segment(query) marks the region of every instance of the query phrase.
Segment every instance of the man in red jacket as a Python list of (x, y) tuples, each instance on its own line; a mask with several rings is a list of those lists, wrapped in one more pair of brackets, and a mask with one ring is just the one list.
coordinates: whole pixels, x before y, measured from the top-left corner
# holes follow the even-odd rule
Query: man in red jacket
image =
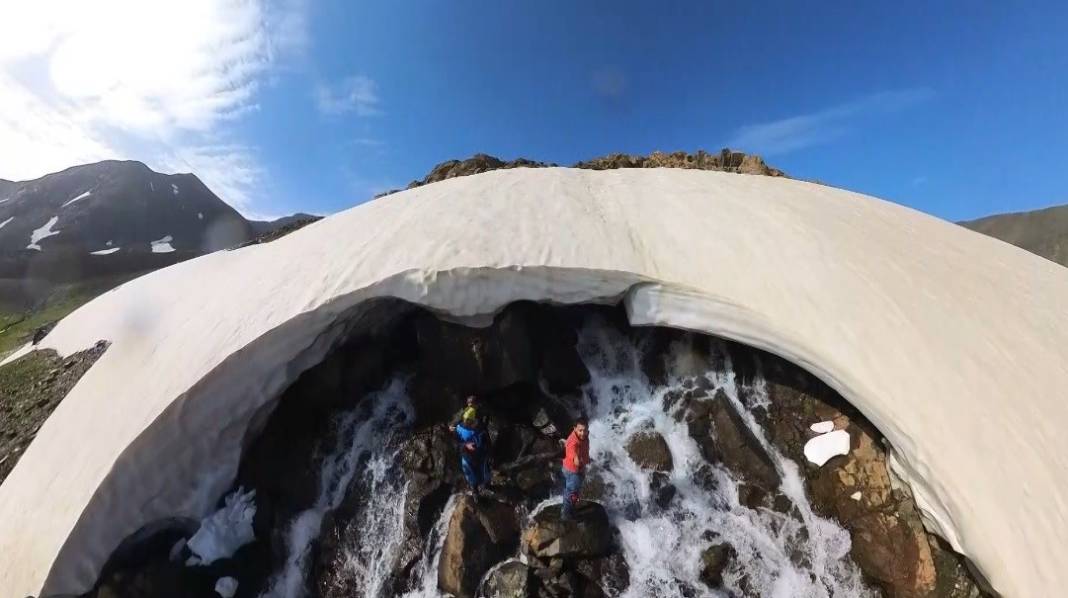
[(579, 499), (579, 494), (584, 481), (585, 470), (590, 461), (589, 454), (588, 423), (585, 418), (579, 418), (575, 424), (572, 432), (566, 440), (562, 471), (565, 482), (562, 501), (561, 519), (566, 521), (572, 519), (575, 506)]

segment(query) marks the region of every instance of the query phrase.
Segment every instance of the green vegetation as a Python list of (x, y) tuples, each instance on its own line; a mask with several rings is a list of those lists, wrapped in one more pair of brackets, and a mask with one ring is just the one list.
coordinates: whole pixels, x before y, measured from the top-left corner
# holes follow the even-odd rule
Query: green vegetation
[(9, 308), (5, 309), (0, 308), (0, 360), (32, 339), (35, 331), (42, 326), (56, 322), (97, 296), (127, 281), (140, 276), (143, 272), (112, 277), (101, 278), (62, 286), (54, 290), (48, 297), (32, 309), (21, 311)]

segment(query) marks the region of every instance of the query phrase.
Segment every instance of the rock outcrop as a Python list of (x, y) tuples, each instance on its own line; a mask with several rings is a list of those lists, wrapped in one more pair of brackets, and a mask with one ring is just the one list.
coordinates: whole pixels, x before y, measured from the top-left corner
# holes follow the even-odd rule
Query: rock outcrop
[[(708, 170), (778, 177), (788, 176), (782, 171), (767, 165), (761, 157), (724, 148), (718, 153), (710, 153), (700, 150), (694, 153), (679, 151), (668, 153), (655, 151), (647, 156), (616, 153), (575, 163), (572, 168), (599, 170), (630, 168), (674, 168)], [(411, 182), (406, 189), (411, 189), (436, 182), (500, 169), (557, 167), (557, 164), (531, 160), (523, 158), (507, 161), (479, 152), (470, 158), (460, 160), (452, 159), (438, 164), (423, 178)], [(376, 198), (395, 193), (400, 190), (392, 190), (377, 194)]]
[(508, 505), (488, 499), (477, 501), (468, 495), (460, 499), (453, 512), (441, 552), (438, 574), (438, 588), (459, 598), (472, 598), (476, 593), (483, 575), (495, 564), (509, 557), (518, 545), (519, 532), (514, 509)]

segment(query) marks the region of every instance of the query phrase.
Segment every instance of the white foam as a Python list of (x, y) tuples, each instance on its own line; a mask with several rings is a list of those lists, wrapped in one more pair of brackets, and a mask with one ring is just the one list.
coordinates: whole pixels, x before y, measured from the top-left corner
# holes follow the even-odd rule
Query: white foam
[(113, 247), (113, 248), (101, 250), (90, 252), (91, 255), (108, 255), (117, 252), (122, 248), (117, 247)]
[(255, 540), (255, 535), (252, 525), (256, 510), (254, 489), (244, 493), (242, 487), (225, 498), (224, 506), (204, 519), (196, 533), (188, 540), (187, 547), (195, 554), (185, 564), (190, 565), (206, 565), (220, 559), (229, 558), (241, 547)]
[(50, 220), (41, 227), (34, 230), (31, 234), (30, 244), (25, 248), (39, 251), (43, 251), (39, 243), (39, 242), (46, 238), (57, 235), (61, 232), (51, 230), (54, 225), (58, 222), (58, 216), (53, 216)]
[(810, 439), (804, 446), (805, 457), (812, 463), (818, 466), (822, 466), (834, 456), (847, 455), (849, 451), (850, 443), (849, 433), (843, 430), (836, 430)]
[(80, 200), (88, 197), (91, 195), (91, 191), (85, 191), (85, 192), (69, 200), (60, 207), (67, 207), (67, 206), (76, 202)]
[(13, 216), (12, 216), (0, 223), (0, 229), (1, 229), (15, 219), (14, 218)]
[(811, 425), (810, 428), (813, 432), (819, 433), (821, 434), (830, 432), (834, 430), (834, 421), (823, 421)]

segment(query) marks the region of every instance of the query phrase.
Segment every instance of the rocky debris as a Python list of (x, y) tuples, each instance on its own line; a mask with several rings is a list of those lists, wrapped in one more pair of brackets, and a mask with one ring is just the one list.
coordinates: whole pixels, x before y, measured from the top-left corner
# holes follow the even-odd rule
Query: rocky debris
[(621, 594), (628, 588), (630, 581), (629, 568), (623, 555), (619, 551), (600, 559), (580, 560), (575, 565), (575, 570), (607, 595), (612, 596)]
[(477, 501), (470, 496), (463, 496), (459, 500), (452, 514), (441, 551), (438, 573), (438, 585), (441, 590), (461, 598), (472, 598), (477, 591), (483, 575), (495, 564), (511, 555), (517, 546), (519, 538), (519, 530), (514, 509), (508, 505), (487, 499)]
[(737, 552), (730, 544), (722, 543), (716, 543), (704, 550), (701, 555), (701, 565), (700, 578), (703, 583), (712, 588), (719, 587), (722, 583), (723, 572), (729, 567)]
[(695, 154), (680, 151), (669, 153), (656, 151), (647, 156), (636, 156), (624, 154), (614, 154), (577, 163), (573, 167), (597, 170), (625, 168), (678, 168), (719, 171), (779, 177), (787, 176), (782, 171), (768, 166), (760, 156), (734, 151), (724, 148), (717, 154), (711, 154), (699, 149)]
[(531, 568), (519, 560), (509, 560), (498, 566), (488, 575), (482, 586), (480, 595), (490, 598), (526, 598), (533, 595), (534, 584)]
[(626, 449), (632, 460), (644, 469), (660, 472), (670, 472), (673, 467), (673, 460), (669, 446), (661, 434), (652, 430), (641, 430), (632, 435), (627, 442)]
[[(700, 150), (694, 153), (679, 151), (668, 153), (655, 151), (647, 156), (616, 153), (575, 163), (570, 167), (579, 169), (602, 170), (629, 168), (677, 168), (731, 172), (735, 173), (781, 177), (787, 176), (783, 171), (769, 166), (758, 156), (724, 148), (719, 153), (710, 153)], [(436, 165), (424, 178), (410, 182), (406, 189), (411, 189), (448, 179), (504, 169), (557, 167), (556, 163), (548, 163), (521, 158), (505, 161), (483, 153), (479, 153), (464, 160), (449, 160)], [(376, 199), (400, 191), (395, 189), (376, 195)]]
[(266, 243), (276, 240), (322, 219), (323, 217), (309, 214), (299, 213), (270, 222), (256, 221), (250, 221), (255, 237), (240, 246)]
[(36, 350), (0, 368), (0, 484), (7, 477), (48, 417), (85, 373), (106, 350), (108, 343), (101, 341), (90, 349), (62, 358), (53, 350)]
[(561, 521), (559, 504), (548, 506), (534, 516), (532, 526), (524, 533), (524, 548), (532, 556), (543, 559), (559, 558), (568, 559), (590, 559), (608, 556), (614, 548), (614, 531), (604, 507), (597, 503), (588, 501), (580, 501), (575, 510), (573, 521)]
[[(800, 368), (776, 357), (741, 347), (733, 347), (732, 355), (745, 351), (756, 357), (751, 367), (765, 376), (769, 402), (764, 418), (768, 439), (779, 451), (799, 464), (811, 502), (822, 515), (836, 519), (852, 534), (851, 556), (872, 584), (882, 589), (887, 598), (985, 597), (970, 575), (963, 559), (927, 534), (913, 499), (906, 490), (893, 487), (887, 464), (887, 451), (881, 434), (858, 412), (835, 392)], [(848, 454), (832, 459), (821, 467), (808, 462), (803, 454), (806, 443), (819, 434), (812, 430), (812, 424), (833, 421), (836, 431), (848, 432), (850, 439)]]

